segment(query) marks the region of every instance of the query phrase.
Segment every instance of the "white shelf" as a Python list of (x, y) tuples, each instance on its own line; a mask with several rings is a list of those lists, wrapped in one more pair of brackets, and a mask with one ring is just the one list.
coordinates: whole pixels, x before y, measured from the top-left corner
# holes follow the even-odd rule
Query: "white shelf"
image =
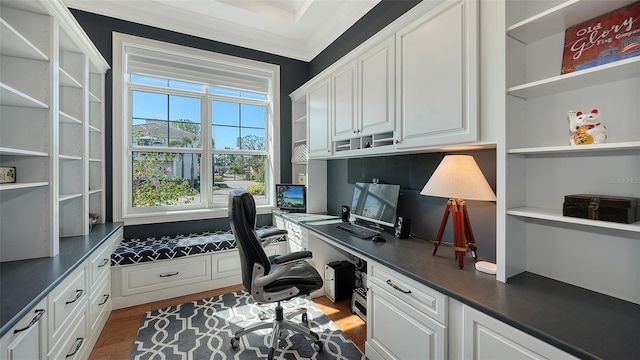
[(102, 192), (102, 189), (92, 189), (94, 190), (89, 190), (88, 194), (91, 195), (98, 194)]
[(89, 98), (90, 102), (96, 103), (100, 103), (102, 102), (99, 97), (90, 92), (89, 93)]
[(82, 197), (82, 194), (80, 193), (73, 193), (69, 194), (60, 194), (59, 198), (59, 202), (62, 202), (70, 200), (76, 198)]
[(305, 139), (301, 139), (297, 140), (294, 141), (294, 146), (296, 145), (305, 144), (307, 140), (306, 137)]
[(92, 125), (88, 125), (90, 131), (99, 133), (103, 131), (102, 130)]
[(60, 73), (59, 79), (60, 85), (66, 87), (78, 88), (82, 89), (82, 84), (77, 80), (70, 75), (67, 71), (60, 67), (59, 70), (59, 75)]
[(548, 10), (517, 23), (507, 28), (507, 35), (517, 40), (526, 44), (545, 38), (556, 33), (563, 32), (568, 28), (627, 5), (638, 0), (619, 0), (591, 1), (569, 0)]
[(611, 151), (632, 150), (636, 150), (640, 149), (640, 141), (634, 141), (630, 142), (622, 142), (574, 146), (570, 145), (562, 146), (549, 146), (541, 147), (519, 148), (510, 149), (506, 152), (512, 154), (533, 155), (538, 154), (565, 154), (589, 152)]
[(611, 222), (578, 218), (572, 217), (567, 217), (562, 215), (562, 210), (552, 209), (546, 209), (530, 207), (520, 207), (507, 210), (507, 214), (521, 217), (539, 219), (558, 222), (605, 228), (634, 232), (640, 232), (640, 222), (629, 224)]
[(0, 52), (2, 55), (45, 61), (49, 61), (49, 57), (39, 49), (3, 19), (0, 18)]
[(62, 155), (61, 153), (59, 156), (60, 161), (61, 160), (66, 160), (75, 161), (82, 160), (82, 158), (78, 156)]
[(22, 189), (38, 187), (47, 186), (50, 184), (47, 182), (16, 182), (18, 183), (14, 183), (0, 184), (0, 191), (11, 190)]
[(640, 76), (640, 56), (598, 66), (591, 68), (540, 80), (508, 88), (507, 90), (508, 94), (524, 99), (528, 99), (578, 89), (631, 78)]
[(0, 105), (5, 105), (23, 107), (39, 108), (44, 109), (48, 109), (49, 107), (47, 104), (11, 87), (8, 85), (0, 82)]
[(49, 153), (44, 152), (34, 151), (22, 149), (10, 148), (4, 147), (0, 147), (0, 155), (7, 155), (26, 156), (47, 157), (49, 156)]
[(294, 119), (293, 123), (304, 124), (306, 125), (307, 117), (306, 115), (305, 115), (298, 118)]
[(102, 160), (101, 159), (93, 158), (89, 158), (89, 162), (98, 163), (100, 163)]
[(82, 124), (82, 121), (62, 111), (59, 111), (59, 118), (60, 122), (67, 123)]

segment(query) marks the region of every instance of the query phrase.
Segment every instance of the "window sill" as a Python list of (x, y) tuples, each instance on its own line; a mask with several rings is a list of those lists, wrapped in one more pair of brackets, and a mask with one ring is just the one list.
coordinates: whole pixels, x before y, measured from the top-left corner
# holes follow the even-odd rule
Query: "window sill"
[[(208, 219), (217, 218), (228, 218), (228, 210), (225, 208), (218, 208), (216, 209), (205, 209), (179, 210), (142, 214), (131, 214), (124, 216), (122, 220), (125, 226), (132, 225), (137, 225), (159, 223)], [(269, 214), (276, 208), (267, 204), (262, 206), (257, 206), (257, 215)]]

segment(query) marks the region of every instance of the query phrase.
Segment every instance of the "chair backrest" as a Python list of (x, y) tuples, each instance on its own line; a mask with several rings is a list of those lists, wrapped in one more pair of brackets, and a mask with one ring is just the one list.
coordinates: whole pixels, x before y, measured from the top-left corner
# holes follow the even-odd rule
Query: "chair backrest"
[(259, 238), (255, 230), (256, 216), (256, 210), (255, 201), (252, 195), (243, 189), (235, 189), (229, 193), (229, 197), (228, 210), (231, 229), (235, 237), (239, 251), (241, 262), (242, 278), (243, 284), (247, 290), (251, 291), (252, 285), (252, 275), (255, 262), (261, 264), (265, 270), (264, 276), (270, 272), (270, 261), (263, 249)]

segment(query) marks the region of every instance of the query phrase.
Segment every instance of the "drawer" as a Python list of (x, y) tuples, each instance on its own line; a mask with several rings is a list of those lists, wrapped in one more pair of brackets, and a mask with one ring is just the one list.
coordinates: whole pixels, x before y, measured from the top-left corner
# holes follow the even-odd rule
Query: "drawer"
[(0, 358), (8, 360), (27, 359), (39, 359), (44, 357), (47, 353), (47, 344), (46, 340), (47, 332), (46, 327), (47, 326), (47, 314), (46, 299), (41, 301), (33, 308), (28, 312), (11, 328), (7, 331), (0, 341)]
[(380, 265), (370, 263), (371, 268), (368, 275), (368, 281), (373, 281), (380, 287), (386, 289), (395, 296), (399, 298), (442, 324), (447, 325), (447, 296), (397, 272)]
[(77, 316), (72, 321), (69, 326), (65, 327), (66, 331), (62, 337), (61, 341), (52, 348), (48, 355), (47, 359), (54, 360), (62, 359), (64, 360), (83, 359), (87, 357), (89, 349), (87, 349), (89, 339), (87, 333), (86, 318), (86, 309)]
[(50, 311), (49, 320), (49, 331), (50, 347), (58, 342), (62, 333), (68, 327), (71, 320), (79, 313), (85, 311), (88, 297), (87, 288), (86, 262), (76, 269), (59, 284), (49, 295), (48, 306)]
[(92, 287), (89, 305), (89, 318), (91, 333), (97, 332), (100, 330), (99, 326), (104, 318), (105, 321), (112, 309), (111, 286), (110, 275), (101, 280), (101, 282), (94, 287)]
[(122, 296), (158, 290), (209, 280), (211, 279), (211, 255), (207, 255), (193, 256), (175, 259), (151, 262), (147, 264), (139, 264), (122, 267)]
[(109, 242), (106, 242), (101, 246), (91, 255), (89, 259), (90, 274), (90, 284), (96, 284), (99, 278), (103, 277), (110, 269), (110, 263), (111, 247)]
[(220, 278), (239, 275), (241, 274), (241, 264), (239, 255), (238, 250), (232, 250), (232, 251), (220, 253), (213, 254), (213, 278)]

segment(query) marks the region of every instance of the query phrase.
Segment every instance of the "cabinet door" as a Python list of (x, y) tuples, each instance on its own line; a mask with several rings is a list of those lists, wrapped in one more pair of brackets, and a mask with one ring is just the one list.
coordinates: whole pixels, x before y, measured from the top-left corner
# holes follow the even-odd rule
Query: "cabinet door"
[(575, 359), (575, 357), (521, 331), (465, 305), (463, 309), (463, 358), (469, 359)]
[(385, 290), (376, 283), (371, 283), (368, 298), (368, 318), (367, 326), (368, 338), (366, 356), (375, 360), (377, 355), (387, 359), (446, 359), (447, 351), (446, 334), (446, 327)]
[(367, 135), (382, 132), (393, 131), (395, 123), (394, 119), (395, 113), (395, 93), (394, 89), (395, 75), (395, 38), (392, 37), (367, 52), (358, 58), (358, 63), (360, 75), (359, 120), (358, 135)]
[(330, 141), (329, 137), (330, 133), (330, 78), (326, 78), (314, 86), (310, 91), (308, 95), (308, 153), (310, 158), (314, 157), (317, 158), (329, 156), (331, 152), (329, 145)]
[(353, 61), (332, 75), (333, 120), (333, 140), (340, 140), (349, 138), (355, 136), (358, 131), (356, 126), (357, 116), (356, 112), (357, 108), (357, 62)]
[(3, 336), (0, 342), (0, 358), (9, 360), (26, 359), (41, 359), (45, 356), (47, 351), (46, 332), (47, 325), (46, 300), (43, 300), (30, 311), (12, 328)]
[(478, 34), (477, 5), (475, 0), (447, 1), (397, 33), (397, 61), (398, 65), (397, 94), (398, 99), (397, 122), (398, 133), (397, 144), (398, 148), (418, 147), (474, 141), (478, 140), (477, 68), (478, 64), (477, 38)]

